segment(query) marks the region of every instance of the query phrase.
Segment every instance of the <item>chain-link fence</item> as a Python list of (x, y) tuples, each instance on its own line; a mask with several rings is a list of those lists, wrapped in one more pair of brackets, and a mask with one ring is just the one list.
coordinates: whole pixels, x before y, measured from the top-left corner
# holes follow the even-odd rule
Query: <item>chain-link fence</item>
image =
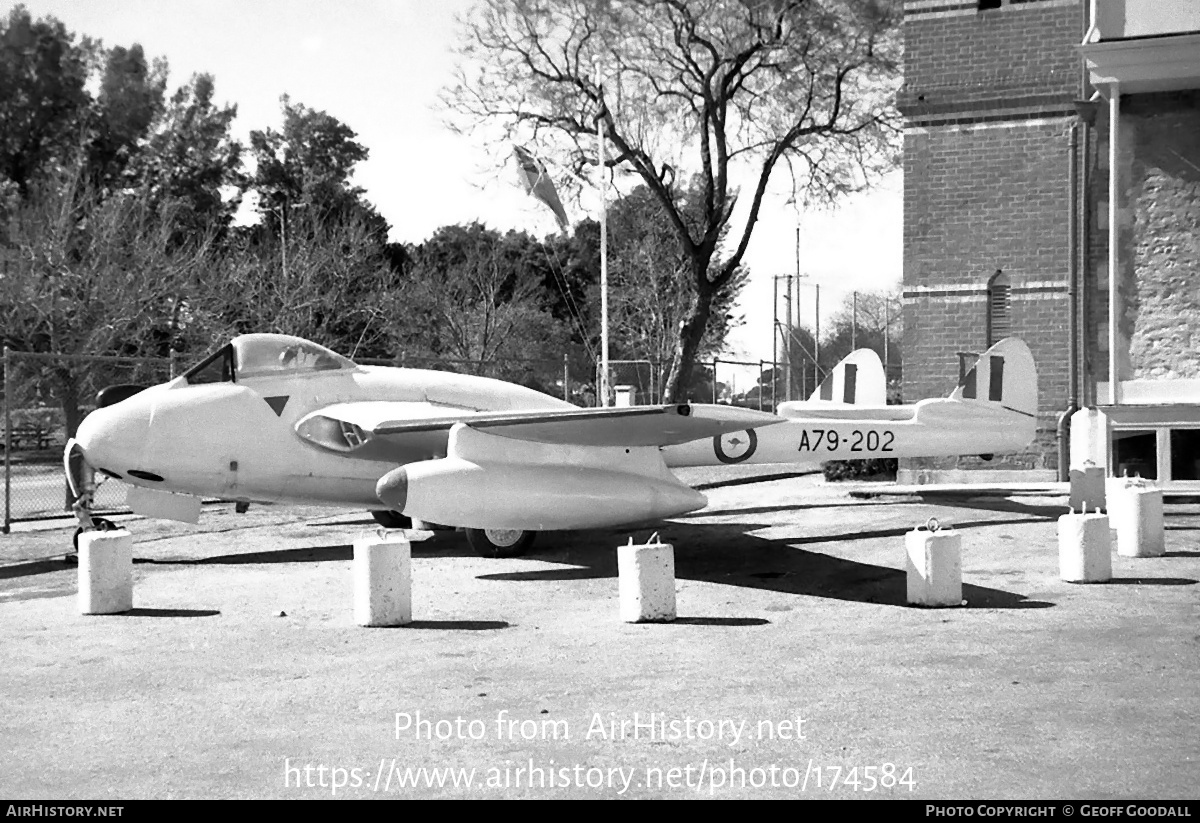
[[(14, 522), (69, 516), (71, 501), (63, 466), (63, 452), (68, 435), (95, 406), (97, 391), (108, 386), (127, 384), (148, 386), (164, 382), (189, 365), (173, 358), (116, 357), (28, 353), (5, 349), (3, 363), (3, 395), (0, 399), (0, 448), (3, 452), (4, 534)], [(512, 359), (488, 361), (402, 357), (392, 360), (358, 360), (365, 365), (394, 365), (484, 376), (520, 384), (583, 406), (595, 405), (595, 393), (588, 373), (578, 368), (572, 373), (568, 356), (557, 359)], [(110, 479), (100, 484), (94, 503), (97, 514), (125, 513), (125, 484)]]
[[(71, 502), (63, 468), (63, 451), (69, 433), (95, 407), (96, 393), (104, 387), (125, 384), (148, 386), (163, 382), (190, 365), (171, 358), (118, 357), (26, 353), (5, 349), (3, 364), (3, 395), (0, 399), (0, 446), (3, 450), (4, 533), (13, 522), (69, 516)], [(477, 360), (401, 356), (393, 360), (358, 360), (362, 364), (424, 368), (490, 377), (523, 385), (586, 408), (602, 405), (596, 391), (601, 372), (573, 366), (565, 353), (562, 358)], [(686, 399), (703, 403), (726, 403), (771, 411), (780, 400), (771, 377), (777, 372), (769, 361), (748, 362), (719, 359), (697, 363)], [(610, 380), (616, 405), (649, 405), (661, 402), (668, 364), (649, 360), (622, 360), (610, 362)], [(94, 503), (98, 514), (124, 513), (125, 484), (111, 480), (101, 484)]]
[(379, 365), (438, 370), (493, 378), (525, 386), (579, 405), (592, 405), (580, 401), (588, 395), (585, 385), (578, 381), (579, 374), (572, 374), (570, 359), (565, 353), (561, 358), (542, 358), (538, 359), (508, 358), (485, 361), (455, 358), (414, 357), (402, 355), (392, 360), (356, 359), (358, 363), (365, 365)]
[[(3, 388), (0, 445), (3, 450), (4, 486), (4, 510), (3, 531), (7, 533), (12, 522), (68, 515), (71, 502), (63, 467), (63, 450), (69, 433), (87, 413), (95, 408), (95, 395), (104, 387), (121, 384), (150, 385), (168, 380), (174, 372), (174, 358), (114, 357), (28, 353), (5, 349), (3, 360)], [(97, 512), (118, 513), (124, 508), (124, 484), (110, 482), (101, 485), (95, 503)]]
[[(749, 408), (771, 410), (785, 398), (773, 396), (773, 364), (769, 361), (742, 361), (721, 359), (696, 362), (684, 399), (692, 402), (737, 405)], [(653, 405), (661, 402), (669, 364), (648, 360), (610, 360), (610, 384), (613, 388), (613, 401), (615, 405)], [(596, 384), (600, 385), (601, 363), (596, 364)]]

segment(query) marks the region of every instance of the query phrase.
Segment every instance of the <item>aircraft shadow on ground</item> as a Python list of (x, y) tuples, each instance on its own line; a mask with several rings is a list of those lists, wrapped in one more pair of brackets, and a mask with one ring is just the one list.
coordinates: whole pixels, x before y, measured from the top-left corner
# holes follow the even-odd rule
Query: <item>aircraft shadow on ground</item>
[(52, 559), (19, 562), (0, 567), (0, 580), (19, 578), (59, 572), (66, 570), (75, 570), (75, 566), (66, 563), (59, 557)]
[(172, 558), (160, 559), (137, 557), (133, 559), (133, 564), (164, 565), (226, 565), (300, 563), (313, 562), (348, 561), (353, 560), (353, 546), (349, 544), (328, 546), (316, 546), (288, 549), (230, 554), (196, 558)]
[(819, 473), (815, 471), (797, 471), (766, 475), (758, 475), (697, 484), (693, 487), (699, 491), (743, 485), (755, 484), (797, 478)]
[(506, 621), (472, 620), (416, 620), (400, 626), (376, 627), (380, 628), (401, 629), (423, 629), (446, 630), (475, 631), (488, 631), (508, 628), (512, 625)]
[[(675, 544), (675, 571), (678, 579), (703, 581), (790, 594), (896, 606), (907, 606), (907, 575), (903, 570), (845, 559), (797, 547), (804, 545), (904, 535), (909, 529), (887, 529), (846, 534), (767, 539), (748, 533), (756, 529), (768, 528), (768, 524), (696, 524), (674, 522), (661, 524), (662, 541)], [(481, 579), (515, 582), (555, 581), (617, 577), (616, 547), (624, 533), (611, 531), (598, 534), (580, 533), (578, 547), (539, 554), (532, 559), (568, 564), (572, 567), (479, 575)], [(963, 584), (963, 597), (969, 608), (1048, 608), (1053, 603), (1031, 600), (1017, 593), (971, 584)], [(957, 528), (1027, 521), (1018, 520), (957, 524)]]
[(203, 617), (220, 615), (220, 610), (206, 609), (156, 608), (147, 608), (137, 607), (113, 616), (138, 617)]

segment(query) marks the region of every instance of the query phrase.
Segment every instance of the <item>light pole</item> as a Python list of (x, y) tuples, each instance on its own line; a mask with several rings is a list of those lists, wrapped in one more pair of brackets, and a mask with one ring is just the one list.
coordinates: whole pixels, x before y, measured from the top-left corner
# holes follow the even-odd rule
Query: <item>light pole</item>
[(287, 257), (286, 226), (287, 222), (286, 216), (288, 211), (306, 207), (308, 203), (301, 203), (297, 204), (290, 204), (286, 208), (282, 205), (271, 207), (271, 210), (279, 216), (280, 222), (282, 277), (285, 282), (288, 278)]

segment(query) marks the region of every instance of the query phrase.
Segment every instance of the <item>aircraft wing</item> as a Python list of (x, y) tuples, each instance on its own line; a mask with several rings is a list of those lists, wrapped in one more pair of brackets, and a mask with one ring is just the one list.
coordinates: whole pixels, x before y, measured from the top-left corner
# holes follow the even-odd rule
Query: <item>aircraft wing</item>
[(736, 407), (701, 404), (673, 404), (654, 406), (579, 409), (573, 408), (473, 413), (403, 402), (367, 401), (335, 404), (307, 415), (296, 424), (296, 432), (311, 443), (328, 449), (374, 459), (412, 459), (408, 453), (416, 442), (428, 442), (431, 435), (444, 442), (445, 436), (457, 422), (496, 436), (545, 444), (610, 447), (661, 447), (782, 422), (781, 418), (769, 413)]

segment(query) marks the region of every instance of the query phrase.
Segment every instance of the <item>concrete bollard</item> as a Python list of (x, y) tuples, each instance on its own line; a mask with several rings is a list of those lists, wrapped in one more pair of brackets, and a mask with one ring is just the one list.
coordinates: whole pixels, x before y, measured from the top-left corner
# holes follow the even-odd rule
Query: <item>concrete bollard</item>
[(1080, 468), (1089, 463), (1098, 467), (1107, 475), (1110, 434), (1110, 424), (1106, 415), (1097, 408), (1084, 408), (1072, 414), (1070, 422), (1070, 434), (1069, 447), (1071, 468)]
[(961, 535), (950, 528), (941, 529), (935, 519), (931, 519), (927, 527), (920, 527), (905, 534), (907, 562), (907, 600), (910, 605), (931, 606), (962, 606)]
[(1165, 540), (1163, 498), (1162, 490), (1136, 479), (1124, 484), (1116, 493), (1121, 499), (1122, 515), (1115, 525), (1117, 540), (1117, 554), (1128, 557), (1155, 557), (1165, 554)]
[(1069, 504), (1072, 512), (1086, 510), (1099, 511), (1107, 509), (1105, 469), (1088, 460), (1078, 467), (1072, 467), (1069, 472), (1070, 488)]
[(620, 618), (625, 622), (670, 622), (676, 619), (675, 568), (674, 564), (673, 545), (660, 543), (655, 533), (645, 545), (634, 545), (631, 537), (629, 545), (618, 547)]
[(1082, 513), (1071, 512), (1060, 517), (1058, 523), (1060, 578), (1067, 582), (1091, 583), (1106, 582), (1112, 578), (1111, 541), (1108, 516), (1100, 512)]
[(128, 611), (133, 608), (132, 586), (132, 535), (126, 530), (108, 531), (87, 531), (80, 534), (78, 542), (78, 606), (81, 614), (114, 614)]
[(411, 547), (409, 541), (400, 534), (381, 536), (364, 537), (354, 541), (354, 568), (355, 620), (358, 625), (371, 627), (402, 626), (412, 622), (411, 594)]

